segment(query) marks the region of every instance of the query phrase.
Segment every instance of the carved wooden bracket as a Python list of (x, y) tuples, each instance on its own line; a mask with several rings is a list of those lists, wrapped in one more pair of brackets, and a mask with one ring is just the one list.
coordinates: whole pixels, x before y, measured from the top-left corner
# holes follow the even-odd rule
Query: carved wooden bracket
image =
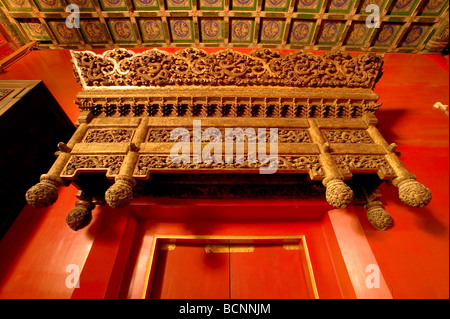
[[(389, 182), (398, 187), (399, 197), (406, 205), (423, 208), (431, 199), (431, 192), (408, 172), (399, 159), (395, 144), (388, 144), (376, 127), (378, 122), (374, 114), (379, 109), (378, 96), (372, 91), (382, 72), (382, 56), (370, 53), (354, 57), (344, 52), (333, 52), (317, 55), (300, 51), (286, 55), (267, 49), (254, 51), (248, 54), (227, 50), (209, 54), (193, 48), (171, 53), (155, 49), (136, 54), (124, 49), (114, 49), (99, 55), (89, 51), (72, 51), (74, 75), (83, 87), (76, 102), (81, 111), (76, 132), (66, 144), (60, 143), (58, 157), (49, 172), (41, 177), (41, 182), (27, 192), (27, 201), (35, 207), (45, 207), (56, 201), (58, 188), (65, 183), (73, 182), (82, 189), (84, 194), (67, 218), (73, 230), (87, 225), (93, 205), (104, 201), (114, 208), (126, 207), (137, 194), (151, 185), (160, 192), (169, 184), (161, 180), (183, 181), (191, 193), (231, 195), (230, 186), (242, 184), (241, 191), (254, 180), (255, 184), (280, 196), (291, 187), (293, 196), (324, 196), (330, 205), (341, 209), (354, 202), (355, 193), (365, 195), (361, 203), (366, 207), (369, 219), (375, 227), (385, 230), (391, 226), (392, 221), (379, 202), (370, 196), (382, 182)], [(183, 161), (175, 161), (170, 151), (181, 141), (187, 143), (188, 154)], [(217, 151), (215, 146), (221, 150), (213, 162), (208, 156), (196, 160), (195, 149), (203, 153), (206, 149)], [(252, 158), (250, 143), (257, 141), (268, 157)], [(270, 169), (275, 162), (276, 177), (258, 176), (262, 169)], [(216, 137), (231, 143), (233, 151), (227, 153), (226, 143), (214, 144)], [(271, 144), (276, 140), (277, 156), (272, 156)], [(171, 136), (175, 129), (181, 129), (186, 135)], [(102, 179), (87, 178), (101, 172)], [(226, 176), (233, 180), (225, 186)]]

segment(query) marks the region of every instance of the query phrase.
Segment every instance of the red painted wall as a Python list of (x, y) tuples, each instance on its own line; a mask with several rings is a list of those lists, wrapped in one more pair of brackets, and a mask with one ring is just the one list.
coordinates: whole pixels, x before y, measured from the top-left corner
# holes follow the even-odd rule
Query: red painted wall
[[(140, 297), (153, 233), (242, 235), (275, 234), (309, 234), (307, 238), (320, 297), (339, 298), (354, 298), (355, 294), (339, 246), (341, 235), (331, 221), (339, 212), (326, 212), (332, 208), (322, 201), (316, 202), (268, 201), (264, 203), (265, 213), (248, 215), (248, 209), (229, 208), (237, 202), (226, 202), (211, 215), (207, 208), (215, 205), (209, 201), (195, 201), (204, 209), (192, 211), (192, 202), (160, 203), (137, 202), (129, 208), (118, 210), (98, 206), (93, 212), (94, 217), (90, 226), (75, 233), (65, 225), (65, 217), (74, 205), (76, 189), (71, 186), (61, 189), (58, 201), (48, 209), (35, 209), (27, 205), (0, 243), (0, 298), (67, 298)], [(382, 186), (382, 201), (396, 223), (389, 231), (378, 231), (367, 221), (364, 210), (358, 207), (345, 210), (352, 218), (357, 218), (393, 298), (449, 298), (449, 261), (448, 142), (448, 117), (440, 110), (433, 108), (435, 102), (449, 103), (448, 60), (441, 56), (386, 54), (383, 76), (375, 89), (383, 104), (377, 114), (380, 130), (389, 143), (395, 142), (402, 154), (401, 160), (410, 171), (417, 175), (418, 180), (431, 189), (434, 198), (427, 208), (419, 209), (408, 208), (399, 201), (396, 187)], [(80, 114), (73, 102), (81, 89), (72, 74), (69, 51), (33, 51), (0, 75), (0, 80), (43, 80), (73, 122)], [(65, 282), (68, 275), (66, 268), (70, 263), (81, 267), (80, 288), (67, 288)], [(306, 204), (315, 211), (313, 220), (302, 220), (301, 208)], [(250, 207), (261, 206), (259, 202), (249, 203)], [(254, 218), (254, 224), (247, 218)]]
[(363, 211), (358, 211), (358, 216), (385, 278), (395, 298), (448, 298), (449, 276), (449, 244), (449, 150), (449, 120), (443, 111), (433, 108), (434, 103), (439, 102), (449, 105), (449, 87), (448, 60), (440, 56), (386, 54), (385, 61), (384, 74), (375, 89), (383, 104), (376, 116), (380, 123), (379, 128), (389, 144), (395, 142), (398, 146), (398, 150), (402, 153), (401, 160), (408, 170), (417, 176), (417, 180), (425, 185), (432, 191), (433, 199), (425, 209), (415, 209), (404, 205), (398, 200), (396, 188), (383, 186), (381, 189), (384, 195), (381, 200), (395, 221), (395, 228), (382, 233), (375, 231), (367, 221)]

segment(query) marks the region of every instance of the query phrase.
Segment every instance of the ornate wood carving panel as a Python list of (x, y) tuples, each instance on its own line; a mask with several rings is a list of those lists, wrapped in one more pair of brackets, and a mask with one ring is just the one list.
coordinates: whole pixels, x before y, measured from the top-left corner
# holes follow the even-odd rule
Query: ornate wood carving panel
[[(84, 51), (72, 51), (74, 73), (82, 88), (77, 103), (82, 112), (77, 122), (78, 128), (67, 144), (60, 143), (58, 157), (49, 172), (41, 176), (41, 181), (27, 192), (27, 201), (38, 208), (56, 201), (58, 186), (74, 181), (81, 189), (76, 207), (68, 216), (68, 225), (75, 230), (89, 223), (93, 205), (105, 202), (112, 207), (119, 208), (128, 205), (136, 194), (149, 192), (160, 184), (161, 189), (179, 191), (182, 184), (189, 195), (202, 197), (223, 194), (233, 199), (232, 190), (256, 195), (244, 187), (254, 187), (263, 191), (273, 190), (273, 196), (293, 196), (304, 190), (305, 194), (298, 197), (324, 196), (331, 206), (342, 208), (353, 203), (366, 205), (369, 219), (378, 229), (387, 229), (391, 224), (377, 197), (376, 188), (385, 181), (397, 186), (400, 198), (406, 205), (424, 207), (431, 199), (431, 192), (408, 172), (399, 159), (395, 144), (388, 144), (376, 127), (377, 96), (372, 90), (382, 73), (383, 57), (372, 52), (354, 57), (344, 52), (333, 52), (317, 55), (301, 51), (285, 55), (269, 49), (261, 49), (245, 54), (229, 50), (209, 54), (199, 49), (190, 48), (170, 53), (154, 49), (137, 54), (125, 49), (115, 49), (100, 55)], [(207, 176), (198, 181), (196, 175)], [(292, 186), (291, 193), (285, 190)], [(240, 184), (248, 186), (233, 187)]]

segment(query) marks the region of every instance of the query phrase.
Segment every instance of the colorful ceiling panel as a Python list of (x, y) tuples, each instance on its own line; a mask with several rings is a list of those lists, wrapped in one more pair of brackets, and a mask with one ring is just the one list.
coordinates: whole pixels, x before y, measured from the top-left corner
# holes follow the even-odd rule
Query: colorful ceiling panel
[[(448, 0), (0, 0), (1, 12), (0, 19), (4, 28), (13, 33), (12, 37), (22, 44), (35, 40), (40, 42), (40, 48), (54, 48), (87, 49), (121, 47), (237, 47), (324, 50), (336, 49), (352, 51), (401, 52), (407, 53), (438, 52), (448, 44)], [(65, 22), (73, 12), (67, 9), (68, 5), (78, 5), (80, 23), (73, 28)], [(373, 28), (365, 22), (375, 23), (373, 17), (376, 12), (369, 5), (375, 5), (379, 13), (379, 28)]]

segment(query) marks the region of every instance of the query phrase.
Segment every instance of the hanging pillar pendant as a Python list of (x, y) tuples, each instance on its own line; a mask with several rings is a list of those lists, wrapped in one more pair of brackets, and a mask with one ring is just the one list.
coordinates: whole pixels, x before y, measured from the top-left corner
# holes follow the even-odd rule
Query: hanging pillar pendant
[(40, 178), (40, 182), (29, 189), (26, 194), (26, 201), (32, 206), (36, 208), (42, 208), (47, 207), (55, 203), (58, 197), (58, 193), (59, 187), (63, 185), (63, 180), (57, 176), (47, 174), (43, 174)]
[(386, 230), (392, 227), (393, 221), (392, 217), (383, 209), (382, 204), (380, 201), (372, 201), (364, 206), (365, 210), (366, 208), (367, 217), (369, 221), (372, 225), (378, 229), (382, 230)]
[(95, 207), (95, 204), (93, 202), (92, 197), (81, 190), (78, 190), (76, 197), (79, 199), (75, 203), (75, 207), (69, 213), (66, 217), (66, 223), (72, 230), (77, 231), (89, 225), (92, 219), (92, 211)]
[(416, 181), (416, 176), (408, 171), (400, 160), (396, 151), (398, 145), (394, 144), (389, 145), (380, 133), (375, 127), (376, 121), (373, 115), (369, 116), (367, 114), (366, 119), (369, 125), (367, 130), (371, 136), (376, 142), (378, 144), (384, 148), (386, 152), (385, 158), (394, 171), (396, 177), (392, 180), (392, 184), (397, 187), (400, 200), (405, 204), (414, 207), (423, 207), (429, 204), (432, 198), (432, 195), (430, 190), (422, 184)]
[[(70, 154), (73, 148), (73, 146), (81, 141), (88, 128), (87, 123), (85, 122), (80, 124), (76, 131), (67, 144), (61, 143), (58, 144), (59, 149), (58, 156), (56, 160), (50, 169), (47, 174), (41, 175), (40, 182), (29, 189), (26, 194), (26, 200), (32, 207), (39, 208), (47, 207), (55, 203), (58, 197), (58, 190), (65, 182), (59, 177), (64, 167), (69, 160), (71, 155)], [(90, 114), (90, 112), (85, 112), (85, 114)]]
[(133, 198), (133, 188), (136, 184), (135, 179), (129, 176), (124, 175), (120, 175), (115, 178), (115, 183), (106, 191), (105, 195), (105, 199), (109, 206), (113, 208), (121, 208), (125, 207), (130, 204)]
[(339, 179), (333, 179), (324, 184), (326, 187), (326, 199), (329, 204), (337, 208), (344, 208), (348, 206), (348, 205), (352, 203), (354, 194), (351, 188), (345, 184), (343, 180)]
[(139, 157), (139, 150), (141, 143), (145, 142), (145, 140), (148, 128), (148, 118), (142, 118), (133, 139), (128, 148), (128, 153), (120, 169), (119, 175), (115, 177), (115, 183), (105, 192), (105, 201), (113, 208), (123, 208), (130, 204), (133, 198), (133, 189), (137, 182), (132, 176)]
[(316, 119), (309, 119), (309, 130), (312, 140), (321, 148), (321, 153), (319, 158), (326, 176), (321, 183), (326, 187), (326, 199), (329, 204), (337, 208), (344, 208), (352, 203), (354, 195), (353, 191), (349, 186), (345, 184), (344, 179), (331, 155), (332, 149), (329, 142), (325, 140), (320, 130)]
[(404, 203), (412, 207), (423, 207), (429, 204), (432, 198), (432, 195), (430, 190), (422, 184), (416, 181), (415, 176), (411, 176), (410, 178), (398, 178), (393, 181), (393, 184), (398, 187), (399, 195), (400, 200)]
[(67, 224), (72, 230), (76, 231), (85, 227), (91, 222), (92, 218), (92, 209), (96, 206), (88, 200), (80, 200), (75, 203), (75, 208), (67, 215), (66, 220)]

